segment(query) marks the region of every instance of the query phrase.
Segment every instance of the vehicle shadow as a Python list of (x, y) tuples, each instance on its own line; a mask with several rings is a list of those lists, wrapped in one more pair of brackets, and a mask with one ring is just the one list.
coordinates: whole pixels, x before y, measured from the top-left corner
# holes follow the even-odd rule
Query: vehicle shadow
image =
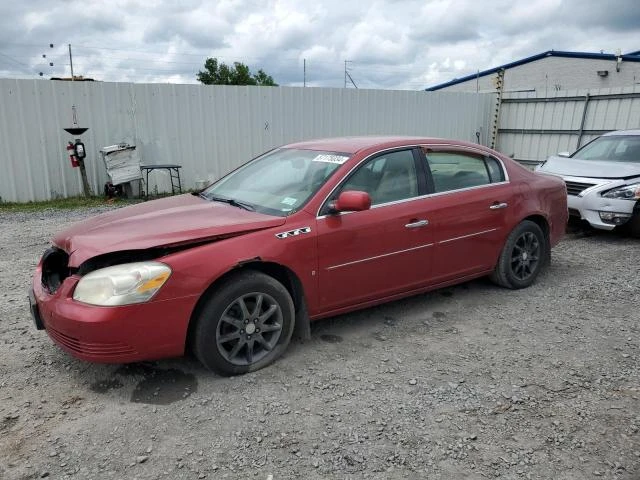
[(565, 231), (566, 235), (576, 237), (599, 237), (622, 238), (630, 238), (625, 231), (618, 228), (610, 231), (593, 228), (587, 221), (579, 219), (575, 217), (570, 217)]
[[(334, 343), (341, 343), (345, 337), (365, 338), (369, 337), (376, 342), (384, 342), (388, 340), (394, 329), (413, 330), (422, 330), (443, 327), (452, 328), (463, 316), (456, 313), (467, 304), (473, 303), (477, 295), (498, 288), (486, 278), (481, 278), (472, 281), (419, 294), (353, 312), (314, 321), (311, 325), (311, 342)], [(294, 343), (302, 344), (306, 342), (298, 340)]]

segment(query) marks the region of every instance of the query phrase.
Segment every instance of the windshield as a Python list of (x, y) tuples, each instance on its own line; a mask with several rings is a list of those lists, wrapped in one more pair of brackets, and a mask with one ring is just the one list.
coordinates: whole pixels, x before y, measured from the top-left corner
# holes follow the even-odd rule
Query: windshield
[(349, 158), (348, 154), (332, 152), (282, 148), (270, 152), (255, 159), (224, 177), (201, 193), (204, 198), (215, 201), (225, 201), (229, 204), (271, 215), (286, 216), (298, 211), (327, 180), (335, 170)]
[(597, 138), (574, 153), (570, 158), (576, 158), (582, 160), (593, 160), (623, 162), (629, 162), (640, 163), (640, 136), (636, 135), (616, 135), (614, 136), (602, 136)]

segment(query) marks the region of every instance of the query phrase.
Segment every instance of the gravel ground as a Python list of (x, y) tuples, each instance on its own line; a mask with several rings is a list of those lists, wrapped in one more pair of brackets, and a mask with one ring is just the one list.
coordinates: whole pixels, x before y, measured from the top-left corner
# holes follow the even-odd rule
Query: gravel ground
[(32, 328), (25, 294), (34, 266), (54, 231), (103, 209), (0, 214), (0, 478), (148, 479), (249, 478), (265, 479), (314, 478), (543, 479), (640, 479), (640, 326), (638, 258), (640, 242), (619, 235), (574, 229), (553, 252), (551, 268), (530, 289), (510, 292), (481, 280), (315, 323), (310, 342), (295, 341), (281, 360), (269, 368), (241, 377), (220, 379), (189, 358), (123, 366), (91, 364), (73, 359), (54, 346), (45, 333)]

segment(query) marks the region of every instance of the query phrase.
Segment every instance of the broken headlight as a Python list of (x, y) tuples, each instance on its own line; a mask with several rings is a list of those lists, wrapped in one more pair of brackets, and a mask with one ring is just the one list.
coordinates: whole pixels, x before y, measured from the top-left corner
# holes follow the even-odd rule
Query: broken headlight
[(116, 265), (96, 270), (82, 277), (75, 288), (73, 296), (74, 300), (92, 305), (109, 306), (125, 305), (145, 302), (151, 299), (168, 279), (171, 273), (171, 268), (161, 262), (148, 261)]

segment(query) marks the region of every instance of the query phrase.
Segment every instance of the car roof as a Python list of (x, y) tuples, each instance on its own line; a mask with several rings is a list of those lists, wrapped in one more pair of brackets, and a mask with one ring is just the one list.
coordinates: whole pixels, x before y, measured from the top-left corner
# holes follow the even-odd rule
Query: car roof
[(621, 130), (609, 132), (602, 135), (603, 136), (633, 136), (637, 135), (640, 136), (640, 129), (632, 129), (630, 130)]
[(394, 148), (392, 147), (412, 144), (446, 144), (451, 143), (457, 145), (476, 147), (481, 147), (480, 145), (458, 140), (449, 140), (441, 138), (437, 138), (406, 136), (353, 136), (351, 137), (341, 137), (311, 140), (284, 145), (283, 148), (294, 148), (310, 150), (318, 150), (353, 154), (361, 150), (372, 148)]

